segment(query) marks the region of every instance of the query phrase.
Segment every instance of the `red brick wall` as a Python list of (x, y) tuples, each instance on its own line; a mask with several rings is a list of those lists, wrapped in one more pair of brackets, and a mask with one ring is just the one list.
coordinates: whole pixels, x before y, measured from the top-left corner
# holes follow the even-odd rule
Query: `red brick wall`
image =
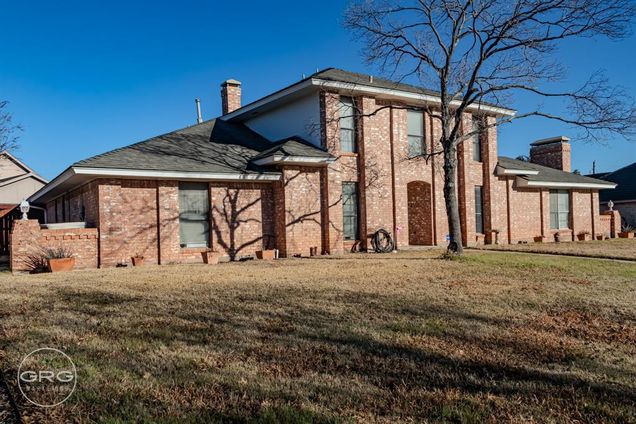
[(323, 227), (321, 209), (322, 205), (321, 196), (321, 172), (320, 168), (284, 167), (282, 180), (276, 185), (275, 192), (276, 239), (282, 258), (297, 255), (309, 256), (310, 248), (315, 247), (320, 251), (324, 249), (322, 245), (323, 237)]
[(40, 256), (42, 249), (64, 247), (71, 251), (76, 261), (75, 268), (97, 268), (98, 232), (95, 228), (76, 229), (42, 230), (37, 220), (15, 220), (13, 226), (11, 237), (10, 265), (12, 272), (30, 271), (28, 260), (30, 256)]
[(212, 243), (213, 249), (234, 259), (244, 256), (253, 255), (256, 250), (262, 250), (264, 244), (268, 245), (275, 237), (273, 229), (273, 222), (263, 210), (263, 199), (267, 199), (267, 204), (271, 206), (272, 188), (263, 184), (241, 183), (210, 183)]
[(557, 142), (553, 143), (545, 144), (530, 147), (530, 158), (531, 162), (553, 168), (568, 172), (571, 172), (571, 145), (567, 142)]

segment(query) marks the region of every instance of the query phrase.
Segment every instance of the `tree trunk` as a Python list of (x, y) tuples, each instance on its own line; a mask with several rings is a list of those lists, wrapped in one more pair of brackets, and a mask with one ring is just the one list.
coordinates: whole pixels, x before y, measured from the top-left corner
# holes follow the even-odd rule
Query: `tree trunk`
[(456, 244), (456, 254), (463, 254), (462, 229), (461, 224), (457, 191), (457, 146), (453, 143), (446, 141), (442, 143), (444, 147), (444, 195), (450, 236), (449, 249), (454, 241)]

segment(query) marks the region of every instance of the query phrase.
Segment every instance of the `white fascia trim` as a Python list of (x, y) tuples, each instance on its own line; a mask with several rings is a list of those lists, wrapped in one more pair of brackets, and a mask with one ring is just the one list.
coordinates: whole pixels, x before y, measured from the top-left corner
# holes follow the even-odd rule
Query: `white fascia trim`
[(261, 99), (251, 103), (237, 110), (222, 116), (219, 118), (225, 121), (250, 112), (263, 106), (273, 101), (280, 99), (296, 92), (312, 86), (312, 80), (306, 80), (274, 93)]
[(576, 188), (599, 189), (614, 189), (616, 186), (616, 184), (585, 183), (578, 183), (542, 181), (529, 181), (522, 178), (517, 178), (516, 182), (519, 186), (523, 187), (527, 187), (560, 188)]
[(288, 156), (272, 155), (254, 161), (255, 164), (260, 166), (265, 165), (271, 165), (278, 164), (282, 162), (296, 164), (317, 165), (331, 163), (335, 162), (335, 158), (310, 157), (308, 156)]
[[(311, 81), (313, 85), (321, 87), (339, 90), (346, 90), (355, 91), (377, 95), (383, 95), (428, 103), (441, 104), (440, 97), (424, 94), (419, 94), (401, 90), (367, 86), (363, 84), (346, 83), (313, 78)], [(476, 110), (504, 116), (514, 116), (516, 111), (509, 109), (499, 107), (484, 105), (472, 105), (466, 109), (472, 111)], [(451, 106), (459, 106), (462, 102), (455, 100), (450, 103)]]
[(154, 179), (179, 180), (212, 181), (278, 181), (282, 175), (278, 173), (244, 174), (238, 173), (220, 173), (198, 172), (164, 171), (126, 169), (104, 168), (70, 167), (48, 184), (28, 198), (29, 203), (35, 201), (76, 175), (96, 178), (101, 177), (141, 178)]
[(511, 175), (538, 175), (540, 171), (532, 170), (512, 169), (504, 168), (498, 165), (496, 168), (496, 175), (498, 176)]
[(106, 168), (89, 168), (79, 167), (77, 168), (70, 168), (78, 175), (87, 175), (96, 177), (105, 176), (113, 176), (129, 178), (137, 178), (193, 180), (243, 181), (246, 180), (251, 181), (257, 180), (268, 181), (278, 181), (281, 175), (277, 173), (244, 174), (240, 173), (220, 173), (198, 172), (168, 171)]

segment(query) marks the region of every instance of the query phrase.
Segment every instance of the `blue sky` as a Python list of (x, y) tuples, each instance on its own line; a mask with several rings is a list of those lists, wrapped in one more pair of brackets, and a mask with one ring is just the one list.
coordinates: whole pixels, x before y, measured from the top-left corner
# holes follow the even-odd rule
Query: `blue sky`
[[(219, 83), (232, 77), (243, 82), (243, 102), (247, 103), (295, 81), (319, 68), (338, 67), (354, 71), (378, 74), (365, 64), (360, 53), (361, 47), (341, 25), (345, 1), (325, 0), (320, 2), (270, 1), (221, 2), (187, 0), (146, 2), (98, 1), (4, 1), (0, 15), (3, 42), (0, 57), (0, 99), (9, 100), (14, 119), (24, 127), (17, 156), (46, 178), (52, 178), (74, 161), (192, 124), (195, 119), (194, 98), (201, 97), (204, 118), (216, 117), (220, 111)], [(606, 69), (612, 82), (626, 87), (631, 95), (636, 97), (636, 36), (618, 43), (599, 40), (582, 40), (564, 46), (558, 54), (569, 70), (569, 83), (581, 83), (596, 69)], [(587, 174), (594, 159), (598, 170), (612, 170), (636, 161), (636, 143), (616, 139), (604, 145), (580, 143), (573, 139), (573, 167)], [(560, 134), (574, 135), (575, 131), (556, 123), (543, 120), (518, 121), (499, 130), (499, 153), (513, 157), (528, 152), (528, 143), (537, 139)], [(519, 98), (512, 107), (522, 111), (533, 104), (526, 98)]]

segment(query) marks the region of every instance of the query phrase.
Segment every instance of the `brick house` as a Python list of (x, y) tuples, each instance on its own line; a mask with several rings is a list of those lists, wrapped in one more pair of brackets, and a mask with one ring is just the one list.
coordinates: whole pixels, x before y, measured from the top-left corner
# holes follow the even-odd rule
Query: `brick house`
[[(327, 255), (368, 248), (371, 234), (381, 227), (393, 234), (398, 249), (418, 245), (445, 245), (448, 231), (443, 196), (442, 162), (439, 156), (427, 161), (421, 155), (434, 150), (440, 133), (439, 124), (421, 108), (439, 103), (437, 94), (413, 86), (330, 68), (241, 107), (241, 83), (230, 79), (221, 85), (223, 116), (77, 162), (30, 198), (31, 202), (46, 208), (48, 222), (82, 221), (96, 230), (97, 258), (88, 262), (107, 267), (128, 261), (133, 254), (143, 254), (149, 263), (201, 262), (201, 251), (211, 248), (235, 259), (265, 248), (278, 248), (281, 256), (307, 255), (312, 247)], [(565, 136), (532, 143), (529, 163), (497, 156), (497, 129), (488, 129), (459, 148), (459, 197), (465, 244), (534, 241), (538, 236), (551, 241), (558, 232), (562, 239), (574, 240), (578, 232), (610, 233), (611, 220), (599, 213), (599, 189), (613, 188), (615, 184), (570, 173), (570, 144)], [(462, 125), (467, 129), (515, 111), (483, 104), (465, 114)]]

